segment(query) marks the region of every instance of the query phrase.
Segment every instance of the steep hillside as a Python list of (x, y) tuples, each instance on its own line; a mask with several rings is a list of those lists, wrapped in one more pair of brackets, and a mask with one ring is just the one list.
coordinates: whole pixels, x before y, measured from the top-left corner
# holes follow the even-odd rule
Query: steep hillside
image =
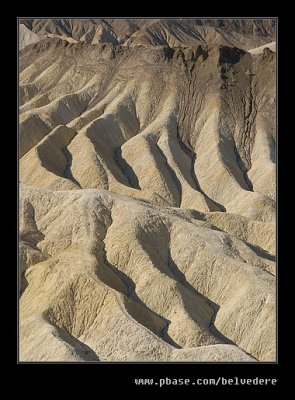
[(275, 40), (274, 21), (167, 20), (23, 20), (20, 58), (20, 111), (19, 130), (21, 198), (20, 203), (20, 332), (21, 360), (165, 361), (274, 361), (276, 352), (275, 337), (275, 174), (276, 126), (275, 53), (265, 45)]
[(130, 45), (168, 45), (172, 47), (194, 47), (200, 44), (207, 44), (235, 46), (246, 50), (266, 44), (275, 40), (275, 20), (265, 19), (223, 20), (219, 19), (122, 19), (46, 19), (20, 20), (24, 25), (39, 36), (58, 37), (73, 42), (83, 42), (95, 44), (100, 43), (106, 43)]

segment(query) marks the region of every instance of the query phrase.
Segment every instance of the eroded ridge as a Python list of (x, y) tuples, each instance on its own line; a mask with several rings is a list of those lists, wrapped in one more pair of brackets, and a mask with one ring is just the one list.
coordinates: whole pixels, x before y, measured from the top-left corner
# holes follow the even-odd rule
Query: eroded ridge
[(20, 360), (32, 361), (274, 361), (276, 352), (275, 337), (275, 75), (274, 30), (271, 20), (256, 24), (256, 34), (252, 38), (248, 24), (218, 26), (206, 20), (179, 20), (177, 24), (167, 20), (153, 20), (148, 24), (137, 21), (93, 20), (55, 24), (22, 20), (20, 62), (20, 292)]

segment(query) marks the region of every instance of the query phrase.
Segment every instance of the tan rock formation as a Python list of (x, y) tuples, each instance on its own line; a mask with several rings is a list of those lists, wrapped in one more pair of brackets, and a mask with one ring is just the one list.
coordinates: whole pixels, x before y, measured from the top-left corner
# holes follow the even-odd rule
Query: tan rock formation
[(20, 52), (20, 295), (20, 359), (28, 361), (256, 361), (274, 361), (276, 352), (275, 303), (275, 53), (268, 48), (257, 51), (244, 51), (274, 41), (273, 21), (232, 25), (226, 20), (223, 27), (208, 21), (80, 20), (43, 21), (35, 20), (21, 22), (40, 37), (40, 41), (25, 46)]

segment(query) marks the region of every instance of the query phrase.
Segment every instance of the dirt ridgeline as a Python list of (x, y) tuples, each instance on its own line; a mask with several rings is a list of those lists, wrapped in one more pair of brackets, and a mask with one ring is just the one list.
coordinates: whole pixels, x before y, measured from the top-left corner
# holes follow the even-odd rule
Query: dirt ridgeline
[[(118, 44), (123, 44), (127, 46), (148, 45), (168, 45), (172, 47), (195, 47), (200, 44), (223, 45), (237, 47), (246, 50), (267, 44), (275, 39), (275, 20), (267, 19), (222, 20), (204, 19), (118, 19), (46, 19), (20, 20), (21, 27), (25, 29), (29, 40), (31, 31), (41, 38), (46, 37), (58, 37), (73, 43), (81, 42), (91, 44), (105, 43)], [(26, 45), (32, 43), (28, 41)]]

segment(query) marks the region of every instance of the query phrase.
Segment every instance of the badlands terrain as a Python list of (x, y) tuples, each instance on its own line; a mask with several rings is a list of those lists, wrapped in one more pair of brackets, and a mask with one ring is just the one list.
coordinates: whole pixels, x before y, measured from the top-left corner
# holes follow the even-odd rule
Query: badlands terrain
[(21, 19), (19, 23), (19, 164), (20, 189), (19, 356), (20, 361), (146, 361), (243, 362), (276, 361), (275, 176), (276, 45), (275, 20), (237, 20), (91, 19), (29, 20)]

